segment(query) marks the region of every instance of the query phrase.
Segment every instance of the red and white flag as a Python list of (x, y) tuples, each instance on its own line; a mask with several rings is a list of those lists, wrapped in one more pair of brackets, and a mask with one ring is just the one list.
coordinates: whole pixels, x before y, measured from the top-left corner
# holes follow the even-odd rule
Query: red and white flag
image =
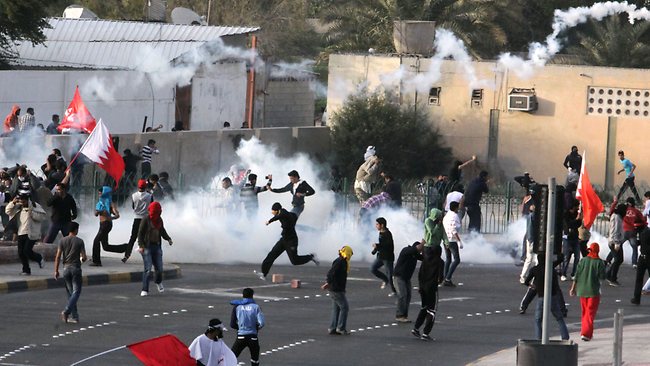
[(96, 163), (112, 177), (115, 181), (116, 187), (125, 171), (125, 164), (123, 158), (115, 148), (112, 141), (110, 134), (107, 128), (100, 119), (82, 146), (79, 152), (92, 161)]
[(583, 220), (584, 226), (588, 229), (592, 226), (598, 214), (604, 210), (604, 207), (600, 199), (593, 188), (586, 168), (586, 163), (585, 152), (583, 152), (582, 158), (581, 171), (576, 194), (576, 198), (582, 202)]
[(60, 131), (67, 129), (80, 130), (90, 134), (94, 129), (97, 122), (86, 107), (81, 98), (78, 86), (77, 86), (72, 100), (69, 106), (65, 111), (63, 120), (57, 128)]
[(190, 353), (188, 347), (176, 337), (172, 335), (165, 335), (133, 344), (127, 346), (132, 353), (146, 366), (165, 366), (169, 365), (186, 366), (196, 366), (196, 361), (190, 357)]

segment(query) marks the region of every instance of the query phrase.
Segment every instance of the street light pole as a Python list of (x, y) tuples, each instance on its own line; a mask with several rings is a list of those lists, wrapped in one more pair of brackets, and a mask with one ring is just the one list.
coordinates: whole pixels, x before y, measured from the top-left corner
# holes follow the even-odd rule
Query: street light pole
[(556, 192), (556, 182), (554, 177), (550, 177), (548, 184), (547, 215), (546, 248), (545, 253), (545, 267), (543, 307), (542, 328), (542, 344), (545, 345), (549, 343), (549, 334), (548, 330), (549, 322), (549, 316), (551, 313), (552, 289), (552, 282), (553, 278), (552, 274), (553, 268), (553, 254), (555, 227)]

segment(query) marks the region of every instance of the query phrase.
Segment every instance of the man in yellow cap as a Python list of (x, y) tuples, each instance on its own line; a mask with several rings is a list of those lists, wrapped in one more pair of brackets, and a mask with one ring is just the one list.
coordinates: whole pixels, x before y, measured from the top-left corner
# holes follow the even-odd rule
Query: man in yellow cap
[(345, 293), (347, 278), (350, 267), (350, 260), (353, 254), (352, 248), (346, 245), (341, 248), (338, 252), (338, 258), (332, 262), (332, 266), (327, 275), (327, 282), (320, 287), (329, 291), (332, 302), (331, 324), (328, 330), (330, 335), (349, 335), (350, 333), (346, 327), (347, 319), (349, 308)]

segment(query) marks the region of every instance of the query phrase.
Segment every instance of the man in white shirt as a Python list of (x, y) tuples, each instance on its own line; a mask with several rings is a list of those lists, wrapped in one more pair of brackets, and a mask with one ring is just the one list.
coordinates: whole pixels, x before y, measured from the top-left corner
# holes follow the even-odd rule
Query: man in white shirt
[(210, 366), (237, 366), (237, 359), (234, 354), (226, 344), (222, 340), (225, 328), (220, 320), (215, 318), (211, 320), (205, 333), (195, 338), (189, 347), (190, 356), (197, 361), (197, 365)]
[(444, 212), (450, 212), (450, 206), (451, 202), (459, 202), (459, 209), (457, 213), (461, 219), (464, 215), (464, 209), (462, 203), (464, 195), (464, 188), (462, 184), (456, 184), (453, 189), (453, 191), (449, 192), (446, 197), (444, 205)]
[(446, 258), (444, 268), (444, 279), (443, 286), (455, 287), (451, 279), (455, 270), (460, 263), (459, 249), (463, 249), (463, 244), (459, 235), (461, 224), (460, 218), (457, 213), (459, 208), (459, 202), (452, 201), (449, 205), (449, 210), (445, 215), (443, 219), (443, 226), (449, 239), (449, 243), (444, 248)]

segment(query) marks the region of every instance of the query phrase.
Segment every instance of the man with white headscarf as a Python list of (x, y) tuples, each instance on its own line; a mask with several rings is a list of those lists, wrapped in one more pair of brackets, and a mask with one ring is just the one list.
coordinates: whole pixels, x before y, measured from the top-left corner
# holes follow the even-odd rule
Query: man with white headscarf
[(197, 366), (237, 366), (237, 359), (234, 354), (226, 344), (222, 340), (225, 328), (220, 320), (216, 318), (210, 320), (208, 327), (205, 333), (195, 338), (189, 347), (190, 356), (197, 361)]
[(360, 203), (361, 204), (371, 196), (372, 190), (372, 183), (376, 181), (381, 171), (381, 161), (376, 154), (376, 150), (374, 146), (368, 146), (364, 155), (365, 162), (359, 167), (357, 171), (354, 185), (355, 193)]

